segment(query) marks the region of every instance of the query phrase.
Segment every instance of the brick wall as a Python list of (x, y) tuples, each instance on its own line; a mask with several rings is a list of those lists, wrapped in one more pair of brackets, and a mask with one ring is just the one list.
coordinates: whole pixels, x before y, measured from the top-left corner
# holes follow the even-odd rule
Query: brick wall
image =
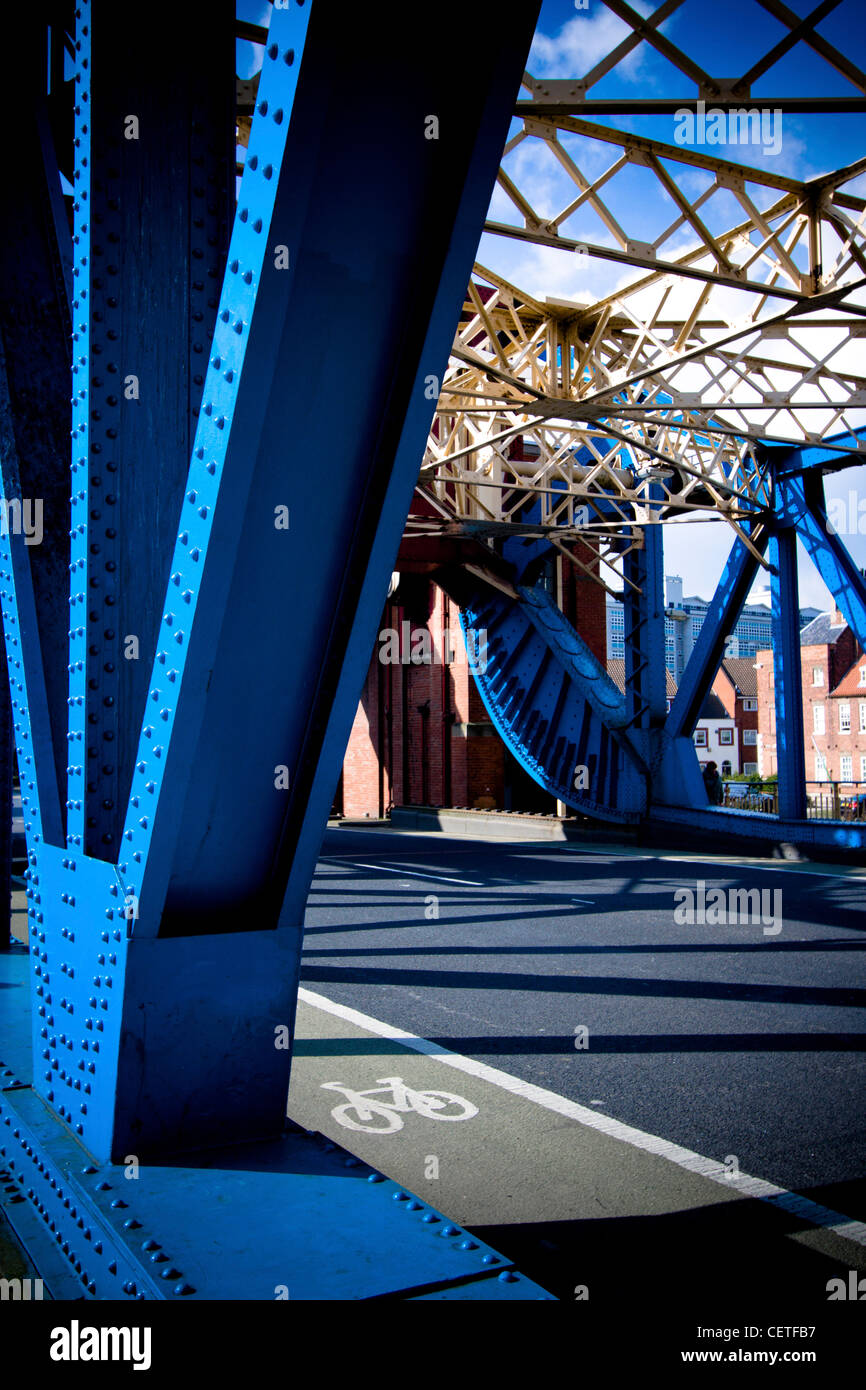
[[(845, 679), (843, 692), (833, 691), (856, 661), (860, 650), (852, 632), (847, 627), (834, 644), (801, 646), (806, 782), (818, 781), (818, 755), (825, 757), (828, 781), (842, 781), (841, 759), (844, 754), (852, 758), (852, 781), (861, 781), (861, 757), (866, 756), (866, 731), (860, 732), (859, 697), (857, 687)], [(777, 773), (777, 750), (772, 652), (764, 651), (756, 655), (758, 684), (758, 718), (761, 775), (768, 776)], [(839, 705), (844, 701), (850, 705), (850, 732), (843, 733), (840, 726)], [(815, 727), (815, 706), (823, 706), (824, 732)], [(820, 673), (818, 683), (814, 684), (816, 672)]]
[(739, 770), (743, 772), (745, 763), (758, 763), (758, 743), (747, 743), (745, 739), (745, 730), (758, 731), (759, 725), (759, 709), (750, 710), (744, 709), (744, 696), (738, 696), (736, 687), (728, 674), (720, 667), (712, 686), (712, 692), (718, 696), (735, 724)]
[[(457, 606), (425, 576), (404, 574), (393, 598), (386, 604), (345, 757), (342, 780), (342, 812), (350, 818), (376, 817), (387, 813), (390, 805), (470, 806), (489, 792), (499, 808), (505, 804), (507, 753), (491, 722), (468, 665)], [(563, 610), (603, 664), (606, 659), (604, 590), (564, 558), (562, 564)], [(416, 657), (424, 654), (420, 633), (426, 632), (430, 662), (412, 661), (413, 641)], [(443, 660), (450, 650), (452, 661)]]

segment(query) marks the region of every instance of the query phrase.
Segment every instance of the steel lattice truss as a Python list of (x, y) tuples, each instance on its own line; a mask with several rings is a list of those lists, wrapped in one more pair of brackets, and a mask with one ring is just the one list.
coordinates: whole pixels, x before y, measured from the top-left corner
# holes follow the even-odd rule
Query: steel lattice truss
[[(856, 192), (866, 159), (807, 182), (717, 157), (699, 144), (664, 143), (584, 117), (690, 111), (711, 144), (710, 122), (722, 119), (741, 140), (794, 110), (818, 113), (825, 123), (840, 111), (865, 110), (866, 76), (814, 28), (837, 5), (823, 4), (805, 21), (774, 0), (760, 0), (788, 33), (738, 80), (714, 79), (657, 30), (684, 2), (669, 0), (645, 21), (619, 0), (605, 0), (608, 9), (628, 26), (628, 35), (580, 80), (539, 80), (526, 72), (517, 114), (522, 123), (506, 146), (498, 179), (500, 194), (486, 232), (577, 256), (591, 286), (593, 268), (606, 260), (635, 270), (616, 291), (586, 302), (533, 298), (479, 263), (469, 287), (418, 488), (443, 519), (410, 522), (417, 530), (459, 526), (477, 533), (524, 523), (535, 498), (532, 520), (562, 543), (589, 542), (610, 558), (626, 525), (705, 512), (724, 518), (747, 543), (741, 521), (770, 505), (770, 484), (761, 444), (813, 445), (863, 426), (866, 391), (859, 341), (866, 333), (866, 200)], [(750, 98), (752, 84), (795, 45), (806, 45), (851, 87), (849, 96)], [(596, 99), (593, 88), (643, 43), (654, 46), (686, 78), (682, 92), (659, 100)], [(567, 177), (568, 193), (557, 208), (537, 205), (554, 185), (544, 171)], [(850, 443), (839, 449), (839, 466), (860, 461)], [(574, 234), (589, 216), (599, 232), (593, 240)]]

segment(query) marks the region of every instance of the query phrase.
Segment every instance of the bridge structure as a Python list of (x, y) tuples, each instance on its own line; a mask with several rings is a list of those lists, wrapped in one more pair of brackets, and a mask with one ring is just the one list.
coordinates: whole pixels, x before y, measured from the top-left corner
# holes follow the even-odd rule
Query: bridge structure
[[(826, 513), (824, 474), (863, 464), (866, 385), (856, 350), (865, 328), (864, 161), (805, 182), (630, 131), (631, 116), (715, 112), (749, 122), (749, 107), (846, 121), (865, 109), (866, 76), (818, 31), (830, 4), (801, 20), (777, 0), (762, 0), (782, 35), (739, 79), (717, 78), (666, 35), (669, 20), (694, 0), (667, 0), (646, 20), (619, 0), (604, 0), (621, 38), (581, 79), (538, 79), (525, 69), (538, 8), (525, 3), (470, 4), (461, 14), (459, 83), (448, 28), (433, 24), (422, 46), (402, 5), (342, 9), (338, 26), (322, 0), (275, 5), (268, 30), (237, 21), (232, 5), (146, 7), (130, 46), (124, 15), (104, 0), (79, 0), (7, 21), (19, 77), (17, 194), (0, 215), (0, 460), (4, 505), (0, 576), (9, 702), (26, 837), (29, 953), (8, 952), (2, 968), (30, 986), (4, 1042), (0, 1151), (8, 1217), (59, 1297), (145, 1299), (320, 1297), (545, 1298), (511, 1264), (351, 1157), (285, 1127), (305, 901), (401, 535), (458, 541), (438, 575), (490, 646), (480, 692), (507, 745), (540, 783), (577, 811), (608, 821), (680, 821), (862, 848), (862, 828), (806, 821), (795, 547), (801, 539), (861, 645), (866, 646), (866, 584)], [(772, 585), (780, 815), (748, 818), (708, 808), (691, 733), (740, 609), (761, 569)], [(671, 711), (665, 705), (662, 528), (700, 514), (726, 522), (732, 550)], [(626, 682), (623, 696), (538, 582), (538, 565), (553, 552), (626, 597)], [(480, 236), (535, 245), (580, 262), (632, 268), (621, 288), (584, 302), (531, 296), (476, 259)], [(796, 48), (807, 48), (827, 80), (812, 93), (752, 95), (766, 73)], [(664, 98), (623, 96), (615, 75), (640, 49), (664, 57), (673, 88)], [(637, 172), (664, 193), (671, 219), (655, 233), (621, 185)], [(536, 207), (532, 170), (551, 159), (571, 184), (562, 208)], [(235, 38), (259, 45), (261, 73), (235, 81)], [(603, 231), (595, 241), (569, 232), (587, 209)]]

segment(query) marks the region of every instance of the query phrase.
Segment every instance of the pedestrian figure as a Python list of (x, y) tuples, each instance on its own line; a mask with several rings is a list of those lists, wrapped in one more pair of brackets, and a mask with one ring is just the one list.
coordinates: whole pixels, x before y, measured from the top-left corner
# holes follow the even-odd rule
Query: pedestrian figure
[(709, 802), (717, 805), (721, 804), (723, 797), (723, 785), (716, 762), (712, 761), (703, 768), (703, 779)]

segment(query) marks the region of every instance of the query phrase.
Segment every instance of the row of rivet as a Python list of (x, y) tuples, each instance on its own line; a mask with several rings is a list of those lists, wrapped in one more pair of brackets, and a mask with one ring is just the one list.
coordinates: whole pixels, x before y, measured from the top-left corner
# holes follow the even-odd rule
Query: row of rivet
[[(267, 97), (258, 104), (259, 121), (254, 121), (229, 253), (229, 263), (213, 337), (213, 351), (205, 383), (202, 411), (198, 418), (190, 472), (170, 579), (187, 611), (166, 608), (149, 699), (157, 707), (162, 740), (170, 737), (177, 702), (177, 686), (184, 668), (188, 625), (192, 622), (215, 502), (218, 494), (220, 470), (225, 458), (231, 423), (266, 246), (262, 232), (270, 226), (278, 181), (272, 177), (280, 168), (286, 135), (282, 105), (275, 99), (270, 117)], [(135, 863), (142, 864), (149, 841), (153, 817), (146, 809), (154, 806), (161, 780), (163, 743), (154, 744), (158, 726), (145, 719), (123, 836)], [(278, 99), (283, 83), (276, 61), (281, 55), (287, 66), (294, 64), (294, 48), (271, 43), (260, 89), (271, 88)], [(166, 692), (158, 683), (161, 667), (172, 690)], [(275, 10), (271, 22), (271, 32), (285, 20)], [(261, 159), (266, 161), (257, 175)]]
[(82, 847), (84, 790), (83, 756), (85, 723), (86, 638), (85, 633), (88, 529), (89, 417), (91, 356), (90, 345), (90, 245), (91, 231), (90, 166), (90, 0), (82, 0), (75, 12), (75, 164), (73, 177), (72, 432), (70, 539), (70, 591), (67, 795), (67, 847)]

